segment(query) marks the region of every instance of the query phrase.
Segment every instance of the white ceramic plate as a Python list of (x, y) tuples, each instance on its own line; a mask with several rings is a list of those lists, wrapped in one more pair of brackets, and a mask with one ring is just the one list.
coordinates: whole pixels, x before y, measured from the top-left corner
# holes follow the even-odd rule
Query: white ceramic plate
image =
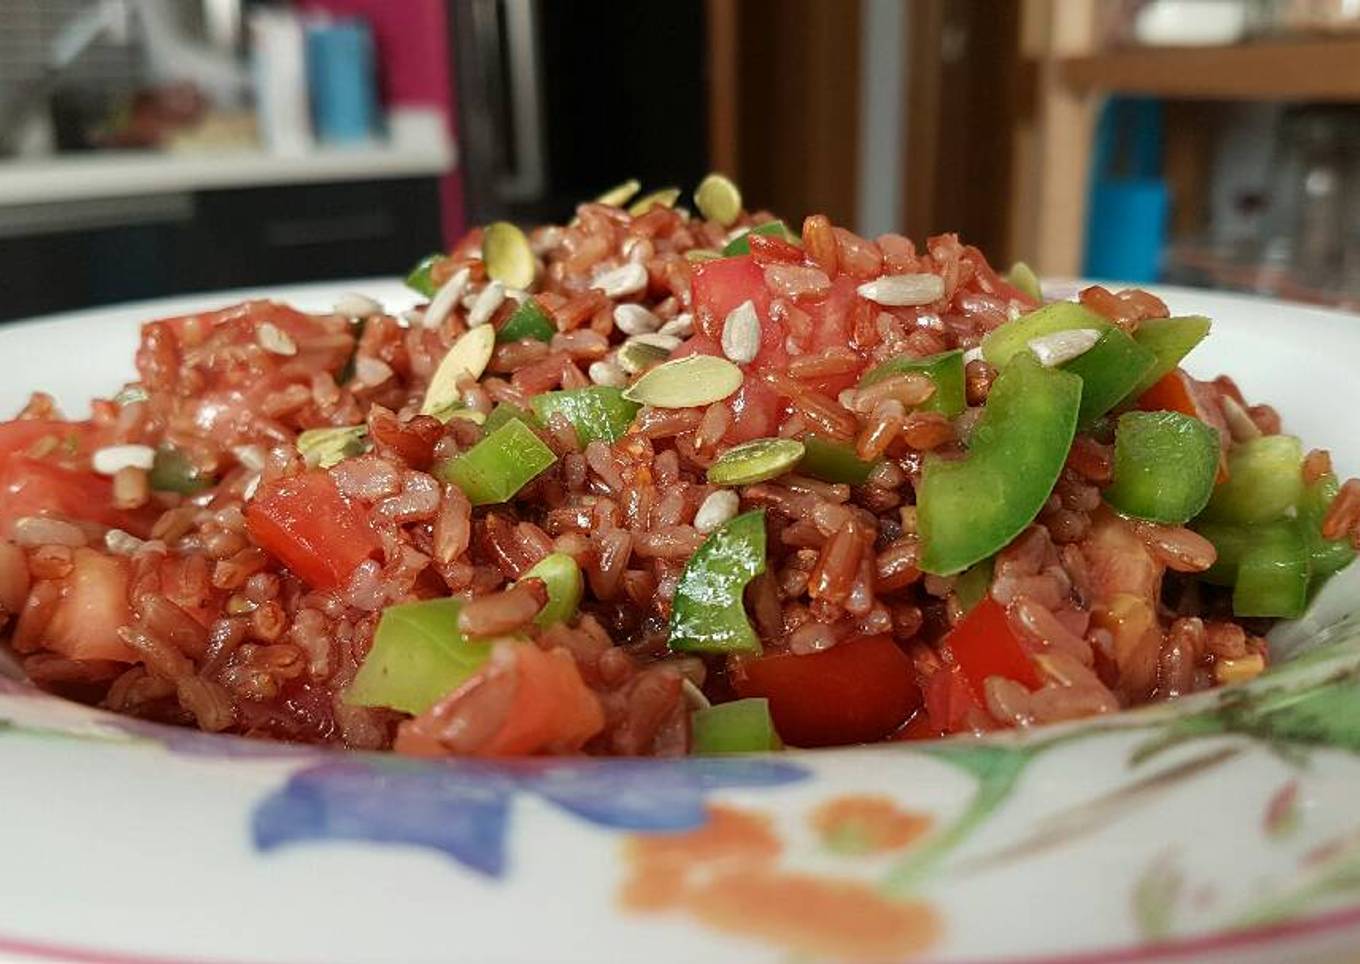
[[(1158, 959), (1278, 960), (1338, 954), (1360, 938), (1360, 649), (1345, 625), (1317, 631), (1353, 607), (1356, 583), (1349, 571), (1334, 581), (1320, 625), (1282, 641), (1292, 657), (1256, 683), (1106, 720), (984, 740), (688, 761), (416, 762), (391, 757), (273, 746), (144, 724), (61, 702), (0, 679), (0, 957), (6, 960), (280, 962), (499, 960), (681, 961), (871, 959), (1126, 961)], [(1351, 413), (1360, 409), (1360, 318), (1250, 299), (1168, 289), (1172, 310), (1213, 316), (1215, 331), (1190, 364), (1199, 376), (1229, 371), (1251, 398), (1273, 402), (1308, 445), (1332, 447), (1343, 476), (1360, 469)], [(0, 414), (16, 410), (32, 387), (54, 391), (70, 413), (130, 377), (139, 321), (240, 300), (242, 292), (91, 311), (0, 329)], [(326, 309), (343, 290), (361, 290), (399, 308), (413, 300), (396, 282), (377, 280), (269, 291), (304, 308)]]

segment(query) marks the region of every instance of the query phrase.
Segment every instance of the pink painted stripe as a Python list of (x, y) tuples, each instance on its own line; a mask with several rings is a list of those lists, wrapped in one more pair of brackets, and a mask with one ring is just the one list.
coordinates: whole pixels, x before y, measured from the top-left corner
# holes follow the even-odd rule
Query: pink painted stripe
[(64, 962), (71, 964), (236, 964), (225, 959), (189, 958), (181, 956), (166, 957), (116, 951), (101, 950), (28, 939), (0, 936), (0, 955), (22, 955), (31, 958)]
[(1142, 962), (1196, 958), (1207, 953), (1236, 950), (1261, 949), (1297, 938), (1321, 936), (1354, 928), (1360, 929), (1360, 905), (1355, 905), (1304, 919), (1286, 921), (1237, 930), (1174, 939), (1127, 947), (1077, 952), (1073, 954), (980, 959), (960, 964), (1135, 964)]
[[(1360, 927), (1360, 904), (1302, 920), (1288, 921), (1240, 930), (1157, 942), (1131, 947), (1081, 952), (1068, 955), (977, 959), (971, 964), (1135, 964), (1148, 961), (1185, 959), (1208, 953), (1255, 948), (1259, 949), (1296, 938), (1315, 937)], [(234, 964), (224, 959), (168, 957), (118, 951), (106, 951), (11, 937), (0, 936), (0, 953), (22, 954), (33, 958), (81, 964)]]

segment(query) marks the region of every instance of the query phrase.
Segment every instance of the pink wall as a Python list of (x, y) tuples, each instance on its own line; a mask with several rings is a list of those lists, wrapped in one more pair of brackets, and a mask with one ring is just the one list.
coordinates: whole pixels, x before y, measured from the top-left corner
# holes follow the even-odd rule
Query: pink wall
[[(456, 102), (452, 94), (452, 62), (445, 0), (295, 0), (300, 9), (361, 18), (369, 23), (374, 34), (379, 70), (380, 96), (387, 106), (435, 106), (443, 111), (451, 138), (457, 130)], [(463, 190), (460, 172), (456, 168), (441, 179), (442, 219), (445, 241), (450, 245), (465, 232)]]

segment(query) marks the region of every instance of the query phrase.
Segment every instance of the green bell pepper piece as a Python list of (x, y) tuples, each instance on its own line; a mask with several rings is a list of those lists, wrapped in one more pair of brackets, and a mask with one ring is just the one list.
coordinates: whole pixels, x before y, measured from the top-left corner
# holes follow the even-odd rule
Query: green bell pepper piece
[(921, 405), (917, 406), (917, 410), (939, 412), (951, 418), (961, 414), (966, 404), (965, 377), (965, 367), (962, 350), (954, 350), (919, 358), (905, 356), (899, 356), (886, 360), (866, 373), (859, 382), (859, 388), (868, 387), (894, 375), (910, 372), (925, 374), (935, 383), (935, 392)]
[(992, 579), (994, 567), (991, 559), (986, 559), (969, 568), (957, 576), (954, 585), (954, 592), (959, 603), (965, 613), (969, 612), (988, 595)]
[(542, 628), (561, 622), (568, 622), (576, 615), (583, 592), (583, 581), (580, 567), (572, 557), (564, 553), (554, 553), (546, 556), (527, 571), (522, 578), (539, 578), (544, 582), (548, 595), (548, 602), (535, 618), (534, 623)]
[(625, 399), (620, 388), (605, 386), (592, 386), (582, 388), (548, 392), (532, 397), (531, 406), (539, 422), (546, 424), (552, 414), (561, 414), (572, 424), (582, 445), (598, 439), (611, 443), (626, 433), (640, 407), (638, 403)]
[(1298, 504), (1298, 524), (1309, 551), (1314, 579), (1324, 579), (1348, 565), (1356, 556), (1355, 550), (1348, 539), (1327, 540), (1322, 537), (1321, 528), (1328, 509), (1339, 490), (1339, 483), (1335, 474), (1329, 473), (1305, 486)]
[(1082, 305), (1066, 302), (1055, 302), (1003, 324), (985, 337), (982, 343), (983, 358), (997, 367), (1004, 367), (1020, 354), (1028, 352), (1029, 341), (1064, 331), (1086, 329), (1100, 332), (1100, 338), (1092, 348), (1061, 366), (1065, 370), (1078, 375), (1083, 379), (1082, 402), (1078, 428), (1084, 430), (1135, 392), (1158, 363), (1157, 354)]
[(722, 257), (730, 257), (750, 254), (749, 233), (767, 236), (780, 237), (792, 243), (799, 243), (801, 239), (789, 229), (783, 221), (777, 220), (759, 225), (741, 234), (726, 244), (721, 251)]
[(1262, 436), (1235, 444), (1229, 451), (1227, 458), (1228, 479), (1217, 487), (1204, 512), (1205, 521), (1257, 524), (1282, 518), (1297, 505), (1303, 493), (1301, 466), (1303, 455), (1301, 443), (1296, 437), (1285, 435)]
[(468, 640), (457, 627), (462, 601), (453, 597), (390, 606), (383, 611), (370, 650), (343, 699), (351, 705), (386, 707), (418, 715), (472, 676), (484, 663), (491, 649), (491, 643)]
[(774, 727), (767, 700), (763, 698), (746, 698), (697, 710), (691, 715), (692, 750), (697, 755), (758, 752), (782, 749), (783, 745)]
[(508, 422), (517, 419), (522, 421), (527, 425), (534, 426), (539, 424), (533, 412), (509, 402), (499, 402), (494, 407), (482, 426), (484, 435), (490, 434)]
[(469, 450), (438, 464), (433, 473), (442, 480), (458, 485), (474, 506), (505, 502), (556, 461), (556, 455), (537, 435), (520, 420), (512, 418), (486, 436)]
[(408, 274), (405, 280), (405, 285), (427, 298), (432, 298), (438, 289), (431, 276), (431, 272), (434, 265), (446, 256), (442, 253), (437, 252), (428, 255), (421, 259)]
[(760, 652), (760, 642), (747, 617), (743, 602), (744, 588), (754, 578), (766, 570), (766, 533), (763, 510), (755, 510), (737, 516), (713, 531), (687, 562), (674, 595), (669, 626), (669, 648), (679, 652)]
[(1092, 329), (1103, 332), (1113, 327), (1101, 316), (1079, 304), (1068, 302), (1053, 302), (1001, 325), (984, 337), (981, 346), (984, 360), (999, 368), (1007, 366), (1017, 355), (1028, 354), (1029, 341), (1064, 331), (1080, 329)]
[(803, 439), (804, 455), (797, 468), (801, 473), (828, 482), (862, 486), (878, 463), (859, 459), (852, 445), (827, 440), (815, 435), (808, 435)]
[(1297, 526), (1288, 524), (1259, 527), (1253, 531), (1253, 540), (1239, 560), (1236, 582), (1233, 593), (1233, 611), (1236, 616), (1296, 618), (1306, 609), (1311, 571), (1308, 548)]
[(1156, 363), (1155, 355), (1121, 330), (1113, 326), (1105, 330), (1092, 348), (1061, 366), (1064, 370), (1080, 376), (1083, 381), (1082, 397), (1078, 425), (1079, 431), (1087, 429), (1132, 393), (1136, 385)]
[(1134, 338), (1137, 343), (1152, 352), (1156, 359), (1155, 364), (1138, 382), (1128, 395), (1134, 398), (1140, 396), (1163, 377), (1176, 368), (1184, 357), (1209, 334), (1211, 325), (1210, 320), (1202, 316), (1182, 316), (1169, 318), (1147, 319), (1140, 322)]
[(1200, 513), (1212, 496), (1220, 451), (1217, 431), (1198, 419), (1175, 412), (1128, 412), (1118, 417), (1113, 465), (1113, 482), (1104, 492), (1105, 499), (1122, 514), (1172, 525), (1181, 525)]
[(917, 516), (922, 549), (921, 570), (940, 575), (953, 575), (999, 551), (1029, 525), (1044, 506), (1063, 467), (1074, 437), (1082, 387), (1081, 379), (1064, 371), (1045, 368), (1026, 353), (1003, 369), (993, 384), (983, 413), (973, 432), (967, 457), (950, 460), (935, 456), (927, 458), (917, 496)]
[(192, 495), (212, 486), (216, 480), (210, 475), (202, 472), (177, 448), (164, 443), (156, 451), (148, 480), (151, 489), (157, 491), (168, 491), (188, 495)]
[(510, 316), (496, 335), (496, 343), (505, 343), (528, 339), (550, 342), (557, 330), (552, 320), (533, 298), (526, 298)]
[(1212, 543), (1216, 551), (1215, 563), (1207, 570), (1198, 574), (1198, 578), (1213, 585), (1231, 587), (1236, 584), (1241, 561), (1259, 541), (1279, 541), (1287, 537), (1273, 531), (1291, 528), (1294, 522), (1287, 520), (1252, 526), (1229, 523), (1208, 522), (1197, 520), (1193, 526), (1194, 530)]

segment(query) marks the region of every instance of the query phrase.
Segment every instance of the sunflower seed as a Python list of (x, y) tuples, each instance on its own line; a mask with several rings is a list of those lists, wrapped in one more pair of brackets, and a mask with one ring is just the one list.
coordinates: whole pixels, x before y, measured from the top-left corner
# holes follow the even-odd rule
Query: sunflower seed
[(437, 292), (425, 310), (422, 320), (423, 326), (428, 329), (438, 328), (464, 295), (470, 279), (470, 268), (464, 267), (458, 270)]
[(467, 322), (469, 328), (475, 328), (486, 324), (505, 300), (505, 287), (500, 281), (492, 281), (478, 294), (468, 313)]
[(688, 312), (684, 312), (662, 325), (657, 331), (661, 334), (681, 338), (690, 337), (694, 331), (693, 315)]
[(125, 556), (132, 556), (145, 545), (144, 541), (123, 530), (114, 528), (107, 531), (104, 538), (105, 547), (111, 554)]
[(382, 305), (375, 300), (360, 293), (348, 292), (343, 294), (334, 304), (335, 313), (354, 318), (363, 318), (382, 313)]
[(740, 364), (749, 363), (755, 358), (759, 350), (760, 336), (760, 323), (753, 301), (747, 300), (729, 313), (724, 321), (721, 337), (722, 350), (729, 359)]
[(884, 306), (913, 306), (929, 304), (940, 300), (944, 294), (944, 282), (940, 276), (930, 273), (917, 273), (885, 276), (858, 286), (857, 293), (864, 298)]
[(394, 371), (388, 364), (380, 359), (368, 356), (360, 356), (355, 359), (355, 372), (356, 380), (362, 385), (371, 387), (381, 385), (395, 375)]
[(155, 451), (151, 446), (136, 444), (123, 444), (104, 447), (95, 451), (92, 456), (92, 466), (94, 471), (102, 475), (112, 476), (122, 469), (132, 467), (148, 471), (152, 468), (155, 458)]
[(1057, 332), (1030, 340), (1027, 346), (1041, 364), (1047, 367), (1055, 367), (1070, 361), (1090, 350), (1102, 336), (1102, 332), (1094, 329), (1072, 329)]
[(655, 332), (661, 325), (660, 319), (644, 306), (635, 304), (620, 304), (614, 309), (613, 318), (615, 326), (626, 335), (639, 335)]
[(648, 271), (640, 264), (629, 262), (615, 268), (604, 271), (597, 275), (591, 283), (590, 287), (601, 291), (611, 298), (620, 298), (646, 290), (648, 282)]
[(256, 328), (256, 342), (267, 351), (283, 356), (292, 356), (297, 354), (298, 350), (296, 344), (290, 336), (271, 322), (263, 322)]
[(590, 364), (588, 368), (588, 376), (594, 384), (620, 388), (626, 385), (627, 377), (624, 371), (617, 363), (606, 360), (599, 360)]
[(734, 517), (738, 512), (740, 501), (736, 492), (728, 489), (720, 489), (711, 493), (700, 505), (694, 518), (694, 528), (705, 534), (709, 533)]

